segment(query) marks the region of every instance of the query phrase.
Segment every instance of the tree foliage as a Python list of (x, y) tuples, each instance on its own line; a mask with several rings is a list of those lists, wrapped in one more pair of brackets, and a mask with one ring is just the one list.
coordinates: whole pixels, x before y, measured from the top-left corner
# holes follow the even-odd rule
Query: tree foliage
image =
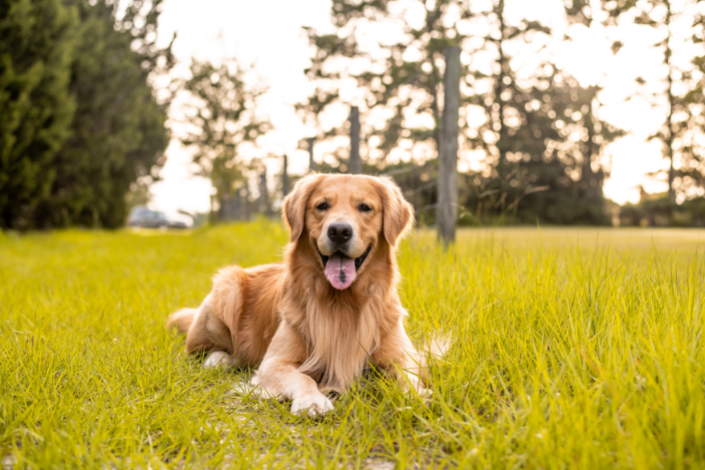
[[(166, 71), (173, 63), (169, 48), (161, 49), (156, 46), (156, 30), (161, 0), (146, 2), (135, 0), (123, 5), (124, 13), (118, 18), (118, 2), (106, 0), (68, 0), (63, 3), (46, 0), (12, 1), (17, 5), (7, 14), (2, 11), (3, 24), (13, 20), (18, 26), (8, 29), (0, 47), (10, 46), (16, 55), (4, 54), (3, 66), (6, 70), (30, 70), (31, 65), (48, 76), (42, 83), (54, 90), (54, 100), (63, 106), (52, 108), (52, 100), (39, 96), (29, 101), (49, 116), (44, 120), (53, 128), (31, 138), (34, 149), (17, 144), (14, 151), (19, 156), (2, 160), (18, 162), (5, 173), (9, 180), (33, 189), (22, 193), (0, 183), (0, 200), (6, 209), (1, 225), (14, 228), (39, 228), (75, 225), (117, 227), (124, 223), (127, 210), (126, 195), (139, 178), (155, 180), (170, 136), (165, 127), (167, 102), (159, 103), (150, 82), (152, 74)], [(11, 127), (2, 121), (0, 131), (4, 133)], [(29, 50), (22, 49), (23, 40), (32, 44)], [(18, 135), (30, 135), (25, 131), (11, 131)], [(41, 143), (51, 138), (51, 145)]]
[[(509, 216), (515, 220), (533, 223), (537, 220), (553, 223), (606, 223), (602, 185), (605, 174), (599, 160), (602, 146), (618, 136), (618, 131), (599, 119), (596, 109), (597, 87), (581, 87), (575, 79), (556, 67), (546, 46), (552, 32), (539, 22), (506, 18), (504, 0), (478, 4), (474, 2), (447, 0), (416, 2), (333, 0), (331, 15), (336, 31), (331, 34), (319, 34), (310, 28), (306, 30), (316, 51), (307, 74), (317, 85), (315, 92), (298, 110), (314, 126), (327, 109), (341, 102), (340, 91), (344, 82), (354, 80), (368, 120), (362, 131), (366, 134), (368, 157), (384, 167), (389, 156), (406, 154), (419, 161), (417, 175), (427, 175), (433, 169), (422, 162), (436, 156), (442, 103), (443, 50), (450, 45), (460, 45), (464, 53), (460, 139), (460, 152), (480, 151), (484, 168), (461, 176), (461, 206), (475, 218)], [(395, 39), (370, 43), (374, 24), (396, 33)], [(568, 18), (584, 13), (578, 1), (566, 8)], [(346, 129), (320, 129), (324, 138), (337, 135)], [(532, 63), (523, 59), (527, 54), (540, 59)], [(435, 202), (424, 200), (417, 211)], [(418, 181), (420, 188), (433, 183), (429, 183)]]
[[(652, 106), (665, 109), (664, 122), (649, 138), (661, 142), (663, 155), (670, 165), (665, 176), (668, 186), (667, 199), (673, 204), (705, 195), (705, 135), (702, 130), (705, 125), (705, 97), (703, 90), (705, 79), (705, 22), (697, 0), (645, 0), (637, 2), (630, 0), (621, 0), (617, 2), (605, 2), (612, 24), (618, 25), (632, 22), (644, 28), (651, 28), (659, 38), (651, 46), (660, 53), (663, 75), (657, 79), (645, 80), (641, 77), (637, 78), (638, 91), (635, 95), (649, 102)], [(651, 176), (663, 176), (662, 172)]]
[(186, 119), (191, 132), (181, 140), (185, 146), (195, 149), (193, 160), (199, 168), (200, 175), (209, 178), (216, 191), (216, 197), (220, 205), (232, 199), (246, 183), (246, 174), (250, 161), (245, 158), (244, 151), (247, 146), (254, 146), (258, 138), (269, 130), (271, 126), (268, 120), (258, 115), (256, 108), (258, 98), (266, 91), (265, 87), (252, 83), (248, 80), (251, 70), (244, 68), (233, 59), (217, 65), (192, 58), (191, 77), (182, 84), (183, 89), (189, 93), (191, 99)]
[(6, 0), (0, 3), (0, 227), (25, 228), (32, 224), (32, 218), (37, 204), (47, 196), (56, 177), (55, 155), (69, 134), (75, 106), (69, 92), (71, 59), (74, 55), (75, 30), (77, 22), (74, 8), (64, 6), (62, 0)]
[[(154, 45), (155, 38), (147, 35), (155, 32), (159, 0), (145, 6), (140, 2), (133, 2), (128, 8), (127, 13), (119, 22), (116, 16), (117, 4), (101, 0), (92, 5), (84, 0), (74, 0), (80, 16), (79, 41), (72, 67), (71, 93), (76, 102), (76, 111), (72, 125), (70, 137), (56, 156), (57, 175), (50, 195), (40, 207), (38, 222), (56, 226), (79, 224), (114, 228), (123, 224), (127, 214), (126, 196), (131, 187), (139, 178), (158, 179), (157, 171), (163, 163), (163, 152), (168, 144), (169, 134), (164, 125), (166, 120), (166, 106), (158, 103), (149, 81), (150, 74), (158, 67), (169, 67), (169, 50), (158, 51)], [(147, 11), (140, 17), (140, 6)]]

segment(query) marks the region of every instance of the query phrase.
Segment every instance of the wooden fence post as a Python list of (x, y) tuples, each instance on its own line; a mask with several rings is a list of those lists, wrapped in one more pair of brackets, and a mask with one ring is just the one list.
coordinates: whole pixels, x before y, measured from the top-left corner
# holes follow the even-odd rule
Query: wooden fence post
[(234, 201), (234, 207), (235, 205), (234, 214), (235, 214), (234, 218), (241, 221), (245, 219), (244, 212), (242, 188), (238, 188), (235, 192)]
[(362, 174), (362, 163), (360, 155), (360, 132), (359, 109), (357, 106), (352, 106), (350, 114), (350, 143), (351, 147), (350, 156), (348, 167), (348, 172), (351, 174)]
[(288, 158), (286, 154), (284, 154), (283, 159), (282, 183), (282, 196), (285, 197), (289, 194), (289, 187), (288, 164)]
[(271, 206), (269, 202), (269, 196), (267, 186), (266, 166), (262, 171), (260, 176), (259, 193), (260, 193), (259, 200), (259, 211), (265, 214), (268, 218), (272, 216), (271, 210)]
[(314, 160), (314, 146), (315, 138), (312, 137), (307, 139), (308, 144), (309, 158), (309, 171), (316, 171), (316, 164)]
[(439, 173), (437, 187), (438, 200), (437, 211), (438, 235), (442, 240), (445, 248), (455, 240), (458, 199), (458, 180), (457, 171), (460, 97), (460, 47), (454, 46), (445, 49), (444, 95), (444, 105), (439, 135)]
[(245, 180), (244, 186), (241, 190), (243, 209), (243, 215), (245, 221), (250, 220), (250, 207), (249, 184), (249, 180)]

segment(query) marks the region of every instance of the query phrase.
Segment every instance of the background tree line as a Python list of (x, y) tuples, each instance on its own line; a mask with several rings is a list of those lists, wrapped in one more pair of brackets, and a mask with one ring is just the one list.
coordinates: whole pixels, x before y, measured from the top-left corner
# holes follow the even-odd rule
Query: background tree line
[(81, 225), (113, 228), (124, 224), (128, 208), (127, 195), (135, 185), (146, 184), (156, 179), (169, 138), (165, 125), (168, 100), (158, 101), (150, 81), (153, 74), (166, 72), (174, 63), (169, 49), (156, 48), (156, 30), (161, 0), (146, 2), (135, 0), (122, 5), (119, 12), (117, 2), (108, 0), (5, 0), (0, 3), (0, 228), (25, 229)]
[[(619, 209), (607, 202), (601, 189), (610, 169), (603, 148), (625, 133), (601, 119), (600, 86), (583, 86), (558, 64), (549, 46), (552, 30), (538, 22), (508, 17), (504, 0), (474, 2), (459, 0), (427, 0), (403, 2), (384, 0), (332, 0), (331, 19), (336, 30), (326, 34), (306, 29), (314, 52), (311, 67), (305, 72), (317, 88), (307, 101), (298, 107), (301, 116), (319, 131), (318, 140), (340, 143), (347, 127), (323, 127), (334, 106), (358, 104), (363, 115), (363, 143), (376, 171), (393, 171), (423, 220), (433, 221), (434, 187), (443, 90), (444, 48), (459, 45), (464, 55), (461, 88), (460, 149), (481, 153), (481, 166), (459, 174), (459, 217), (469, 223), (502, 219), (508, 222), (609, 225), (620, 214), (622, 223), (705, 224), (703, 141), (703, 19), (696, 0), (615, 1), (563, 0), (566, 24), (589, 27), (597, 17), (616, 39), (611, 52), (618, 54), (623, 43), (619, 38), (628, 22), (655, 29), (660, 38), (652, 47), (660, 53), (666, 73), (662, 80), (636, 79), (639, 89), (632, 98), (640, 97), (668, 111), (664, 125), (652, 138), (661, 141), (671, 169), (651, 176), (668, 180), (668, 194), (643, 196), (640, 204)], [(347, 155), (344, 146), (329, 159), (329, 165), (341, 167)], [(357, 90), (355, 95), (341, 93), (353, 83)], [(371, 40), (381, 24), (386, 34)], [(398, 162), (402, 153), (412, 154), (410, 161)], [(674, 50), (687, 51), (674, 61)]]
[[(659, 39), (651, 46), (661, 56), (664, 73), (659, 79), (638, 79), (635, 95), (666, 111), (663, 126), (651, 138), (661, 143), (670, 168), (652, 176), (668, 183), (666, 194), (643, 195), (641, 203), (618, 208), (603, 196), (603, 185), (611, 170), (604, 147), (625, 133), (603, 120), (599, 85), (583, 86), (562, 67), (551, 47), (554, 33), (547, 25), (510, 15), (504, 0), (332, 0), (330, 15), (333, 29), (325, 34), (306, 27), (313, 54), (306, 74), (316, 91), (296, 108), (302, 120), (318, 131), (315, 140), (328, 155), (315, 163), (319, 171), (348, 172), (350, 123), (330, 118), (354, 105), (360, 109), (363, 172), (390, 174), (399, 182), (423, 223), (435, 223), (439, 140), (443, 102), (444, 49), (455, 46), (461, 49), (460, 151), (475, 161), (458, 174), (460, 223), (611, 224), (618, 215), (625, 224), (705, 224), (705, 182), (703, 124), (704, 23), (697, 0), (563, 0), (564, 20), (571, 27), (589, 27), (598, 20), (613, 36), (612, 52), (619, 55), (626, 23), (652, 29)], [(293, 182), (286, 172), (286, 156), (262, 157), (257, 141), (273, 127), (257, 106), (266, 90), (250, 69), (231, 59), (217, 64), (192, 59), (189, 79), (178, 80), (157, 99), (153, 79), (168, 74), (175, 62), (170, 49), (155, 46), (161, 0), (130, 0), (118, 7), (117, 0), (5, 0), (0, 7), (0, 228), (27, 229), (77, 225), (115, 227), (123, 224), (129, 207), (158, 177), (170, 135), (165, 125), (168, 107), (177, 89), (189, 95), (184, 121), (188, 130), (177, 137), (193, 151), (198, 174), (209, 178), (215, 190), (212, 207), (217, 219), (247, 218), (254, 211), (272, 213), (272, 201), (284, 195)], [(272, 186), (272, 158), (284, 159), (283, 172)]]

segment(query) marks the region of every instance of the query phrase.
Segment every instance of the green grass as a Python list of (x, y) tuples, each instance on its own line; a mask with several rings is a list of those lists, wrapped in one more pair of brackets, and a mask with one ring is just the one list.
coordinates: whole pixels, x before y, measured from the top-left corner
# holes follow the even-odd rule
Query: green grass
[(318, 420), (290, 415), (288, 403), (252, 398), (235, 386), (250, 377), (251, 371), (202, 370), (199, 360), (183, 354), (183, 338), (163, 328), (167, 315), (182, 306), (197, 306), (210, 289), (210, 278), (218, 267), (233, 263), (247, 266), (279, 260), (287, 235), (279, 224), (262, 222), (205, 229), (191, 233), (65, 232), (24, 236), (0, 235), (0, 467), (33, 468), (376, 468), (491, 468), (703, 468), (705, 464), (705, 376), (703, 264), (697, 253), (705, 232), (690, 230), (505, 229), (461, 231), (456, 249), (441, 253), (431, 232), (418, 232), (405, 242), (398, 257), (404, 278), (400, 295), (410, 314), (406, 327), (418, 344), (440, 332), (454, 339), (448, 355), (433, 366), (432, 399), (426, 404), (403, 395), (392, 380), (371, 372), (335, 403), (335, 411)]

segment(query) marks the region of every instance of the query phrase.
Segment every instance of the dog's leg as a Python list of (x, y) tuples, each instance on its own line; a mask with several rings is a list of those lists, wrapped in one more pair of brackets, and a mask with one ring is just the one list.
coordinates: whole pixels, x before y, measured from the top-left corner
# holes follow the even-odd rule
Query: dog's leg
[(208, 321), (209, 311), (203, 308), (209, 298), (207, 298), (198, 310), (193, 321), (190, 326), (187, 332), (185, 348), (186, 352), (190, 354), (205, 352), (212, 350), (214, 346), (214, 343), (210, 337), (207, 325)]
[(262, 387), (262, 393), (271, 397), (279, 397), (292, 400), (291, 412), (298, 415), (304, 413), (314, 416), (333, 410), (333, 405), (329, 399), (319, 391), (317, 384), (311, 377), (300, 372), (299, 368), (305, 359), (306, 350), (302, 338), (286, 322), (282, 322), (279, 326), (260, 366), (253, 379), (253, 384)]
[(186, 340), (186, 351), (190, 354), (213, 351), (204, 363), (204, 367), (208, 368), (226, 364), (229, 358), (227, 352), (232, 351), (233, 347), (230, 331), (213, 309), (212, 295), (208, 295), (199, 308), (188, 330)]

